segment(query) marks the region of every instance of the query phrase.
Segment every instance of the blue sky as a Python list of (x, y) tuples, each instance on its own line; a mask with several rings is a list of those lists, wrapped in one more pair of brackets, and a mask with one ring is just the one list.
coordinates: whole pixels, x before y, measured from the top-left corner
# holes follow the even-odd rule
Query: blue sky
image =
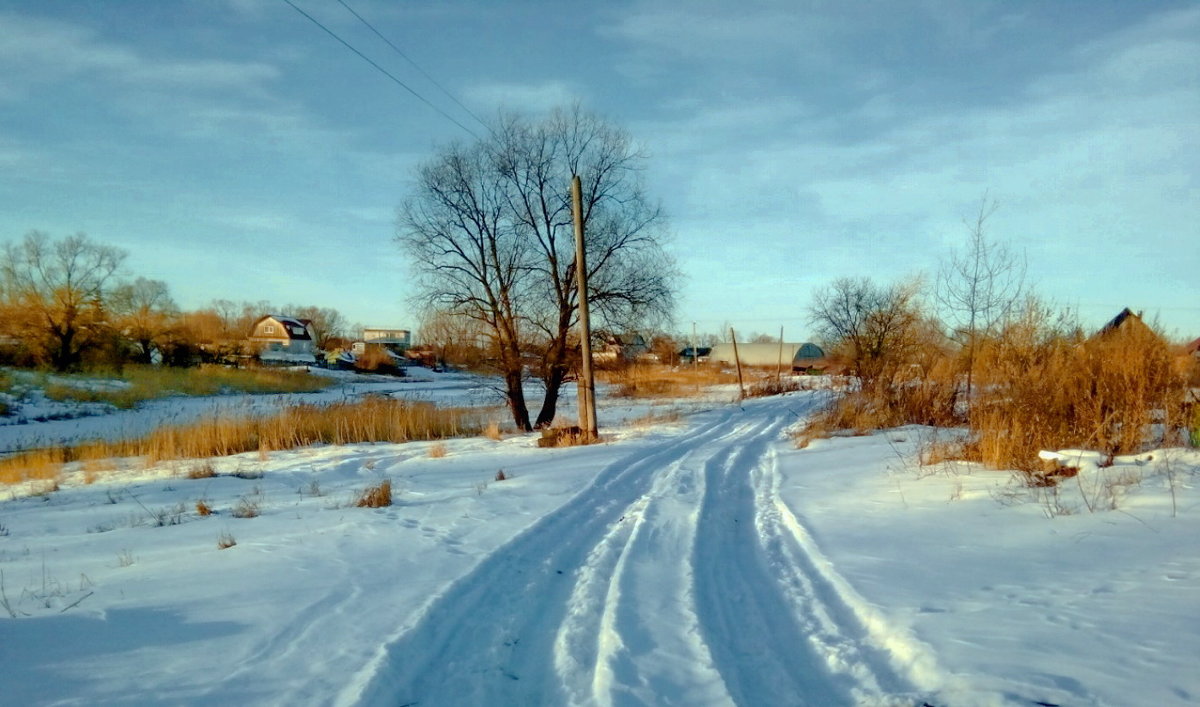
[[(805, 339), (810, 293), (838, 277), (867, 275), (884, 282), (935, 269), (948, 250), (959, 245), (985, 191), (999, 203), (988, 234), (1027, 254), (1030, 280), (1047, 299), (1078, 309), (1085, 324), (1098, 325), (1125, 306), (1143, 310), (1180, 338), (1200, 336), (1200, 10), (1195, 2), (1068, 1), (741, 2), (396, 2), (345, 0), (475, 113), (489, 119), (501, 108), (537, 112), (575, 100), (627, 128), (648, 153), (647, 186), (671, 218), (671, 250), (685, 276), (676, 328), (715, 331), (725, 325)], [(439, 145), (471, 136), (381, 75), (280, 0), (0, 2), (0, 240), (15, 240), (33, 228), (59, 236), (79, 232), (129, 250), (128, 272), (167, 281), (181, 306), (195, 309), (215, 298), (333, 306), (361, 324), (416, 327), (403, 255), (393, 242), (395, 209), (409, 188), (414, 167)], [(469, 128), (478, 125), (334, 0), (293, 1)]]

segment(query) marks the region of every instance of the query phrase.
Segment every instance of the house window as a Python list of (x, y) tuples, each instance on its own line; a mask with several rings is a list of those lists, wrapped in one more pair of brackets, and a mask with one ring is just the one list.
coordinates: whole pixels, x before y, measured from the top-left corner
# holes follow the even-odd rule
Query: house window
[(270, 324), (266, 324), (263, 329), (264, 334), (275, 334), (275, 327)]

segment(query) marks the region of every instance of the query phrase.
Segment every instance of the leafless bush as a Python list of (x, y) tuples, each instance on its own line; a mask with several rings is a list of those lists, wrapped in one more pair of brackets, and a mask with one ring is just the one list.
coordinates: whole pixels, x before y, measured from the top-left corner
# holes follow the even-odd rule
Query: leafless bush
[(187, 473), (187, 478), (192, 479), (202, 479), (215, 477), (217, 474), (214, 466), (211, 460), (206, 460), (190, 467)]
[(260, 503), (260, 498), (248, 496), (242, 496), (229, 513), (236, 518), (252, 518), (257, 517), (261, 514)]
[(391, 506), (393, 502), (392, 495), (392, 486), (390, 480), (385, 480), (375, 486), (369, 487), (362, 492), (355, 503), (356, 507), (378, 508)]

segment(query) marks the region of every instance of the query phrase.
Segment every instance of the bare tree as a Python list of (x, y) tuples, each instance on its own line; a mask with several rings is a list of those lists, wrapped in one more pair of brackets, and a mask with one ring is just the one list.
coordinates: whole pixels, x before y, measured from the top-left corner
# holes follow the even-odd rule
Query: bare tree
[(519, 430), (532, 430), (524, 394), (521, 324), (517, 304), (532, 279), (532, 255), (506, 216), (506, 200), (483, 145), (469, 147), (454, 143), (418, 170), (416, 190), (401, 208), (397, 239), (412, 260), (421, 296), (427, 306), (473, 319), (481, 324), (488, 333), (497, 356), (497, 366), (505, 381), (505, 392), (514, 423)]
[(914, 280), (889, 286), (877, 285), (867, 278), (842, 278), (833, 282), (828, 288), (817, 291), (809, 311), (810, 319), (822, 340), (833, 349), (844, 354), (865, 389), (888, 384), (896, 370), (912, 355), (917, 339), (918, 327), (922, 320), (918, 304), (920, 281)]
[(1013, 252), (1007, 245), (988, 239), (985, 233), (985, 223), (997, 210), (998, 204), (985, 196), (981, 199), (979, 211), (973, 222), (966, 222), (968, 237), (962, 250), (954, 253), (941, 264), (937, 278), (936, 297), (947, 323), (952, 327), (954, 338), (965, 354), (966, 395), (969, 418), (977, 353), (980, 340), (994, 333), (1014, 311), (1025, 294), (1026, 259)]
[(419, 344), (432, 348), (438, 362), (474, 369), (479, 367), (487, 357), (486, 341), (487, 335), (476, 320), (462, 316), (439, 311), (430, 311), (423, 314), (418, 335)]
[(114, 325), (134, 347), (134, 360), (141, 363), (151, 364), (154, 350), (161, 347), (174, 332), (178, 323), (179, 310), (170, 295), (166, 282), (139, 277), (133, 281), (121, 284), (114, 289), (110, 297), (110, 306)]
[(659, 208), (648, 201), (640, 175), (645, 158), (625, 131), (576, 106), (554, 112), (544, 121), (534, 122), (517, 115), (504, 116), (488, 145), (502, 185), (509, 216), (522, 239), (539, 254), (532, 265), (537, 281), (522, 309), (541, 357), (541, 375), (546, 392), (535, 426), (548, 426), (556, 416), (559, 391), (578, 355), (578, 337), (572, 335), (578, 315), (578, 285), (574, 267), (574, 235), (568, 184), (571, 175), (580, 175), (592, 324), (617, 331), (668, 321), (673, 308), (676, 273), (662, 246), (664, 219)]
[(127, 255), (120, 249), (95, 243), (81, 233), (55, 241), (43, 232), (31, 231), (19, 244), (6, 243), (0, 265), (0, 278), (4, 283), (3, 291), (16, 320), (10, 323), (27, 344), (56, 370), (63, 371), (78, 366), (83, 350), (96, 343), (107, 324), (104, 310), (106, 286)]
[(577, 324), (578, 293), (569, 191), (570, 176), (579, 174), (583, 187), (583, 211), (594, 321), (614, 329), (668, 318), (673, 307), (675, 270), (661, 246), (663, 217), (645, 195), (640, 172), (644, 158), (624, 132), (575, 106), (537, 122), (515, 114), (503, 116), (488, 138), (473, 146), (452, 145), (419, 171), (417, 192), (402, 206), (398, 240), (413, 258), (425, 303), (435, 309), (476, 319), (487, 329), (517, 427), (531, 428), (520, 382), (530, 353), (537, 356), (546, 394), (535, 424), (545, 427), (555, 418), (559, 391), (578, 355)]

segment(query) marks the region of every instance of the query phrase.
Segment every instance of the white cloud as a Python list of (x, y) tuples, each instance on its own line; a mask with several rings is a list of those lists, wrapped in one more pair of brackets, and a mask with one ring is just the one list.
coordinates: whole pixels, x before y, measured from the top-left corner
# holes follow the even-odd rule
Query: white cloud
[[(1150, 309), (1200, 295), (1192, 274), (1200, 265), (1193, 211), (1200, 200), (1200, 74), (1200, 9), (1153, 19), (1080, 47), (1023, 85), (1011, 88), (1008, 100), (926, 110), (877, 86), (875, 96), (849, 111), (830, 113), (825, 105), (803, 103), (803, 92), (781, 92), (759, 104), (692, 99), (673, 104), (670, 118), (636, 123), (634, 131), (654, 148), (653, 184), (668, 184), (674, 224), (684, 242), (710, 244), (688, 261), (697, 282), (725, 281), (730, 270), (752, 275), (754, 282), (780, 276), (780, 266), (744, 248), (748, 241), (775, 254), (794, 253), (801, 269), (789, 268), (791, 279), (867, 274), (886, 280), (933, 267), (946, 248), (962, 241), (963, 223), (986, 190), (1002, 204), (992, 223), (993, 235), (1029, 250), (1031, 272), (1050, 296), (1104, 311), (1114, 299)], [(779, 306), (750, 291), (733, 295), (747, 310), (768, 311)], [(1103, 298), (1094, 287), (1099, 277), (1106, 277)], [(1122, 266), (1143, 277), (1124, 277)]]
[(464, 91), (465, 100), (480, 110), (491, 112), (500, 109), (526, 111), (536, 113), (544, 112), (554, 108), (568, 105), (577, 100), (586, 100), (585, 92), (579, 87), (568, 82), (559, 80), (549, 80), (535, 83), (512, 83), (494, 82), (468, 86)]
[(92, 74), (96, 80), (110, 80), (128, 84), (189, 90), (212, 89), (254, 91), (280, 74), (275, 67), (259, 62), (235, 62), (223, 60), (178, 60), (144, 55), (125, 46), (99, 38), (94, 31), (86, 27), (59, 21), (4, 13), (0, 18), (5, 30), (0, 36), (0, 61), (6, 65), (9, 88), (62, 80), (84, 74)]

